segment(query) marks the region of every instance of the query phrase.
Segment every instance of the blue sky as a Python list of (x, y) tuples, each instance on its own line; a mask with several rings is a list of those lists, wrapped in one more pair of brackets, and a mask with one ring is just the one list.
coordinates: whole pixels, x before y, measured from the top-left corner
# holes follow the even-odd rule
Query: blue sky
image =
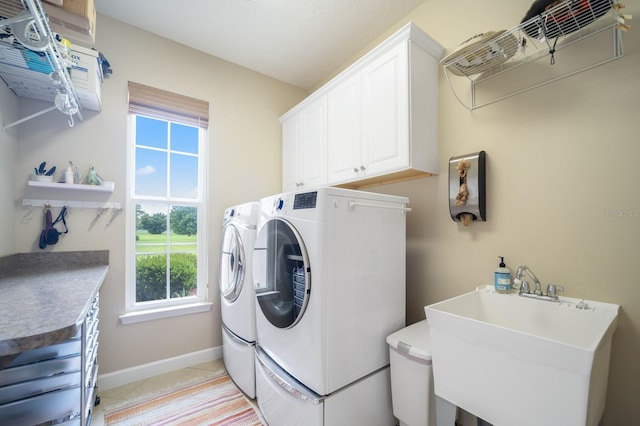
[[(196, 156), (198, 152), (198, 128), (171, 122), (168, 127), (166, 122), (145, 117), (138, 116), (136, 123), (136, 195), (145, 196), (196, 199), (197, 195), (198, 173), (198, 160)], [(171, 186), (167, 189), (167, 176), (170, 169)]]

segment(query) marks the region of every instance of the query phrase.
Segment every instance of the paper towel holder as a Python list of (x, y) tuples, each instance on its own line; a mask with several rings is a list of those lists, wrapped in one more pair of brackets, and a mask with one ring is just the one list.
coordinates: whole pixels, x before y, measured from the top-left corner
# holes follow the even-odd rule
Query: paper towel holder
[(466, 227), (473, 221), (486, 221), (486, 155), (485, 151), (480, 151), (474, 153), (453, 157), (449, 159), (449, 208), (451, 217), (454, 221), (463, 223)]

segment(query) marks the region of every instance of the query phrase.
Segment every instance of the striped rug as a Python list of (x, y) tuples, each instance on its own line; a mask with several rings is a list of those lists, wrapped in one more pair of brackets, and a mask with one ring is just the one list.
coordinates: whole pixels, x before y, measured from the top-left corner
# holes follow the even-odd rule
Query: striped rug
[(263, 425), (259, 416), (227, 374), (208, 379), (199, 383), (186, 386), (168, 392), (143, 399), (129, 405), (105, 412), (104, 419), (106, 426), (160, 425), (183, 425), (254, 426)]

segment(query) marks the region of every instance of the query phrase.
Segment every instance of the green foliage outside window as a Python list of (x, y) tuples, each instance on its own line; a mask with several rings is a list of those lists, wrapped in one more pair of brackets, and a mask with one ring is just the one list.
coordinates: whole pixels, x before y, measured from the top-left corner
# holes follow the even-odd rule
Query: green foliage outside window
[(157, 235), (162, 233), (166, 231), (167, 226), (166, 219), (166, 215), (162, 213), (156, 213), (152, 215), (145, 214), (141, 218), (141, 224), (142, 228), (148, 231), (149, 233)]
[[(167, 299), (167, 279), (166, 274), (167, 268), (166, 261), (168, 256), (164, 254), (158, 255), (143, 255), (137, 257), (136, 274), (136, 301), (140, 302)], [(195, 295), (197, 283), (197, 256), (193, 253), (176, 253), (170, 255), (170, 297), (173, 298)]]
[[(196, 235), (197, 231), (197, 208), (193, 207), (175, 206), (171, 209), (170, 217), (171, 231), (180, 235)], [(157, 235), (167, 231), (166, 219), (166, 215), (162, 213), (157, 213), (150, 215), (143, 211), (138, 204), (136, 215), (136, 229), (141, 230), (145, 230), (152, 234)]]
[(197, 209), (194, 207), (189, 207), (173, 206), (170, 214), (171, 230), (177, 234), (190, 236), (192, 235), (196, 235), (197, 231)]

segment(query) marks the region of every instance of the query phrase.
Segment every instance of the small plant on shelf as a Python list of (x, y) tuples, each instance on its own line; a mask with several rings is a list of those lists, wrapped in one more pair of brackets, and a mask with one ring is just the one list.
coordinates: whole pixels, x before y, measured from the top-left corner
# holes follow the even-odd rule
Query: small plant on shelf
[(53, 182), (53, 176), (56, 170), (55, 166), (51, 167), (48, 171), (46, 168), (46, 162), (42, 162), (38, 167), (34, 168), (34, 180), (44, 182)]
[(56, 168), (54, 165), (50, 170), (46, 170), (46, 162), (42, 162), (39, 166), (38, 168), (34, 168), (34, 175), (39, 176), (53, 176), (56, 170)]

